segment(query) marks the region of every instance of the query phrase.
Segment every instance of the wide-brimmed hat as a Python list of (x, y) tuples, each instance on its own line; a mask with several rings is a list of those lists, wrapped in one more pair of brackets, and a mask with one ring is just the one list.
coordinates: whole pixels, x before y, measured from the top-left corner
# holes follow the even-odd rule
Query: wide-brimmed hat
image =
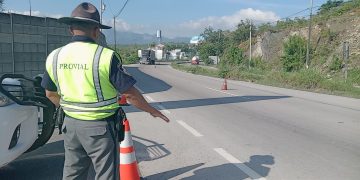
[(61, 22), (69, 25), (74, 24), (75, 24), (78, 22), (86, 22), (94, 24), (99, 26), (99, 28), (104, 29), (109, 29), (112, 27), (104, 25), (100, 23), (100, 16), (98, 11), (96, 7), (90, 3), (86, 2), (79, 4), (73, 11), (72, 10), (71, 17), (65, 17), (59, 18), (59, 22)]

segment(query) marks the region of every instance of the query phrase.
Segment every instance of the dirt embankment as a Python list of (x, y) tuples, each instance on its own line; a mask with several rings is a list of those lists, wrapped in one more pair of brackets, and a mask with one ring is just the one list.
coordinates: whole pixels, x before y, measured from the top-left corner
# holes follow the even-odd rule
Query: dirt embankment
[[(350, 48), (350, 67), (360, 67), (360, 11), (353, 11), (340, 16), (327, 19), (315, 19), (312, 28), (311, 42), (313, 63), (318, 66), (322, 67), (326, 67), (336, 58), (340, 58), (342, 61), (343, 53), (343, 42), (349, 42)], [(253, 41), (252, 52), (253, 57), (261, 57), (265, 62), (278, 61), (283, 53), (283, 44), (291, 35), (299, 35), (308, 40), (308, 27), (304, 27), (302, 28), (290, 28), (275, 32), (266, 32), (256, 37), (256, 41)]]

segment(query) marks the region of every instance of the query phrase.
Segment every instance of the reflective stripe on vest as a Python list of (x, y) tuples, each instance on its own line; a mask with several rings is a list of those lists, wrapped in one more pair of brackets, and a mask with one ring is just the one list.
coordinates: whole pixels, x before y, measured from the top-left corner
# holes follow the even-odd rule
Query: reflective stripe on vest
[(93, 62), (93, 75), (94, 85), (96, 90), (97, 96), (98, 101), (104, 101), (104, 98), (102, 94), (100, 82), (99, 71), (99, 67), (100, 57), (103, 50), (103, 48), (102, 46), (98, 46), (96, 52), (95, 51), (95, 56)]
[(93, 103), (78, 103), (65, 101), (62, 99), (60, 100), (60, 104), (64, 104), (69, 105), (82, 107), (87, 108), (94, 108), (106, 106), (116, 103), (117, 103), (117, 97), (115, 97), (115, 98), (104, 101)]
[(62, 106), (64, 107), (62, 107), (64, 111), (79, 112), (85, 112), (100, 113), (110, 113), (114, 114), (115, 111), (113, 109), (105, 110), (92, 110), (82, 109), (78, 109), (66, 107)]
[(61, 96), (60, 103), (66, 114), (77, 119), (88, 120), (92, 120), (101, 119), (113, 115), (119, 106), (117, 103), (117, 92), (109, 80), (109, 76), (112, 56), (114, 55), (114, 51), (95, 44), (79, 42), (75, 42), (58, 49), (51, 53), (48, 57), (46, 67), (49, 74), (52, 79), (57, 86), (58, 92)]
[(61, 94), (61, 90), (58, 82), (57, 73), (57, 69), (56, 71), (58, 62), (58, 56), (61, 50), (61, 48), (59, 48), (55, 50), (55, 55), (53, 57), (53, 67), (52, 65), (53, 71), (53, 75), (57, 88), (58, 93)]

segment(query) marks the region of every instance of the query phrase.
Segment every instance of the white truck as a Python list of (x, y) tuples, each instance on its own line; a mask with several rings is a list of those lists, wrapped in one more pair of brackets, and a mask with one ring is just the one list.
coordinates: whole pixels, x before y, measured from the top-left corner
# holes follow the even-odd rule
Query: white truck
[(40, 85), (42, 77), (40, 75), (33, 78), (27, 78), (22, 75), (5, 74), (0, 79), (0, 167), (1, 167), (14, 160), (22, 154), (33, 150), (45, 144), (49, 140), (53, 133), (55, 126), (55, 106), (45, 97), (45, 90)]
[(156, 59), (155, 55), (155, 51), (153, 50), (148, 49), (146, 50), (138, 50), (138, 56), (140, 60), (139, 61), (140, 64), (146, 64), (155, 65), (155, 59)]

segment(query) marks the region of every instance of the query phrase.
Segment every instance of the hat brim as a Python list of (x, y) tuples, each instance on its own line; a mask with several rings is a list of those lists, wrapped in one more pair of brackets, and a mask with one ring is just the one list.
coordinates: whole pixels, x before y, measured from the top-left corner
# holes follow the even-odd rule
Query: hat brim
[(87, 22), (93, 24), (98, 25), (100, 29), (111, 29), (112, 27), (101, 24), (100, 23), (90, 19), (83, 18), (79, 19), (81, 18), (71, 17), (61, 17), (63, 18), (59, 18), (58, 21), (65, 24), (71, 25), (78, 22)]

